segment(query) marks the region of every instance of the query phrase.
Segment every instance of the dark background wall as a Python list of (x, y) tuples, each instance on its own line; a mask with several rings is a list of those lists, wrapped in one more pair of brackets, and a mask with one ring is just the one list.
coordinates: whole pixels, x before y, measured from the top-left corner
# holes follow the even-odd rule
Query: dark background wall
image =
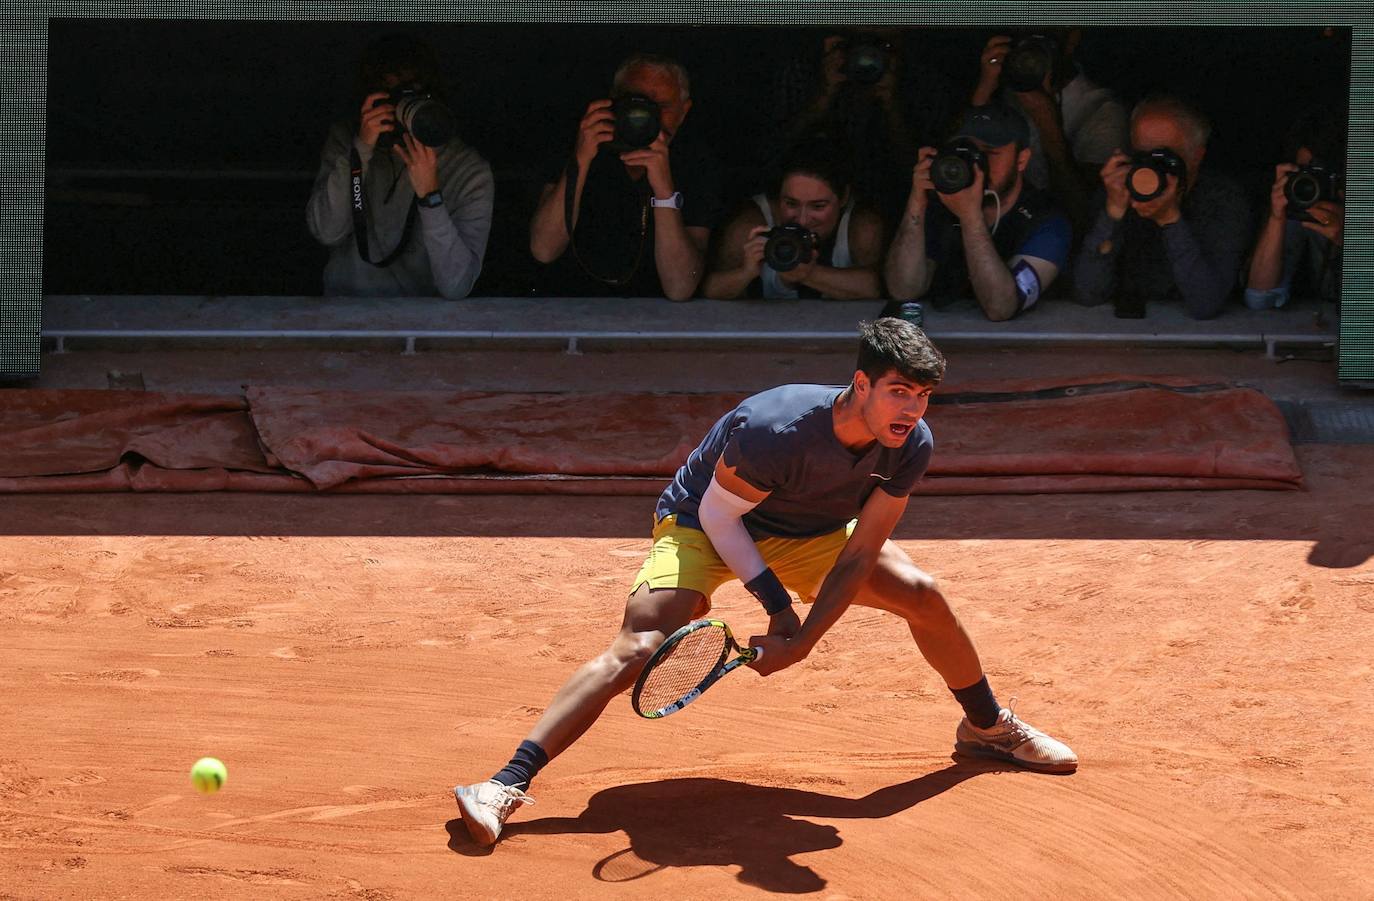
[[(155, 293), (318, 294), (325, 253), (306, 231), (303, 211), (328, 123), (356, 114), (353, 90), (358, 54), (370, 39), (394, 29), (422, 33), (439, 51), (463, 138), (492, 161), (498, 183), (495, 223), (478, 295), (517, 295), (530, 291), (534, 272), (526, 248), (527, 223), (543, 168), (552, 157), (569, 152), (576, 121), (588, 101), (604, 95), (617, 60), (636, 49), (671, 53), (692, 73), (695, 107), (688, 122), (721, 156), (730, 200), (752, 190), (759, 178), (753, 149), (765, 142), (772, 74), (793, 57), (812, 52), (824, 32), (818, 29), (569, 25), (432, 25), (421, 28), (371, 23), (289, 23), (54, 19), (50, 23), (44, 293)], [(1097, 81), (1113, 86), (1130, 102), (1157, 88), (1187, 94), (1208, 111), (1216, 125), (1207, 163), (1241, 177), (1261, 202), (1288, 122), (1308, 106), (1345, 100), (1348, 90), (1348, 29), (1107, 29), (1090, 30), (1082, 56)], [(968, 96), (989, 29), (922, 29), (908, 34), (909, 43), (962, 99)]]

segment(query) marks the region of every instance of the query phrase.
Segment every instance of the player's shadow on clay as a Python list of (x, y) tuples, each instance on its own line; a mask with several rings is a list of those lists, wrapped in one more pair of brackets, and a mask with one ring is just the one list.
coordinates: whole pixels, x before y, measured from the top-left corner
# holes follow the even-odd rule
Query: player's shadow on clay
[[(827, 881), (812, 868), (792, 861), (794, 855), (839, 847), (842, 843), (837, 826), (800, 819), (873, 819), (891, 816), (927, 800), (978, 774), (1015, 769), (994, 763), (958, 761), (944, 769), (855, 798), (712, 778), (683, 778), (616, 786), (596, 793), (580, 816), (511, 821), (506, 828), (502, 840), (518, 835), (627, 833), (630, 846), (597, 862), (592, 875), (600, 881), (626, 882), (669, 868), (739, 866), (739, 881), (776, 893), (805, 893), (823, 890)], [(451, 828), (469, 847), (449, 846), (460, 853), (472, 853), (462, 821), (454, 821)]]

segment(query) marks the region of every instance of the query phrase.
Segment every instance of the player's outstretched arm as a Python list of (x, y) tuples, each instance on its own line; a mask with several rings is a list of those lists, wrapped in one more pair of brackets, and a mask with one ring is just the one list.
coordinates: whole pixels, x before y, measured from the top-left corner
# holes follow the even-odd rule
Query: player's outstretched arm
[(894, 497), (881, 490), (875, 490), (864, 504), (854, 530), (832, 569), (827, 575), (805, 621), (796, 635), (789, 639), (772, 636), (754, 636), (749, 639), (748, 646), (764, 648), (763, 656), (751, 666), (763, 675), (768, 675), (804, 659), (845, 611), (875, 566), (883, 546), (903, 514), (907, 504), (907, 497)]

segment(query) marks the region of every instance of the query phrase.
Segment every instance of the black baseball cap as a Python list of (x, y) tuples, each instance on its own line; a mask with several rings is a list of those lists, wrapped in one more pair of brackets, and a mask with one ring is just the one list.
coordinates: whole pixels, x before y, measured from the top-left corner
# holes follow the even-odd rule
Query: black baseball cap
[(998, 147), (1015, 142), (1022, 148), (1030, 145), (1030, 129), (1026, 118), (1018, 111), (1001, 101), (995, 101), (983, 106), (971, 107), (963, 114), (954, 136), (972, 138), (992, 147)]

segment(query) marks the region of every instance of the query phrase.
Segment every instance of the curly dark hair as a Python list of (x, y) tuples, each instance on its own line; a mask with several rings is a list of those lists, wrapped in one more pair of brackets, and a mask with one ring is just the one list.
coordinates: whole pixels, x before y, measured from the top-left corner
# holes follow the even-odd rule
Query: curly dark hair
[(856, 369), (863, 372), (873, 383), (892, 371), (920, 385), (933, 386), (943, 380), (947, 360), (922, 329), (908, 321), (892, 317), (885, 317), (872, 321), (860, 322), (859, 329), (861, 340)]

